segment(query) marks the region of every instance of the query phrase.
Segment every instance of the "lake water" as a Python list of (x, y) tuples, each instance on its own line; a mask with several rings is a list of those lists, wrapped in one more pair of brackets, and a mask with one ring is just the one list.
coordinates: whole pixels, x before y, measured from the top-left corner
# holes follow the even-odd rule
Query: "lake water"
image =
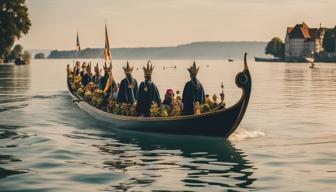
[[(78, 108), (68, 95), (65, 80), (65, 67), (68, 63), (73, 64), (73, 60), (33, 60), (30, 66), (0, 65), (0, 191), (181, 191), (336, 191), (336, 64), (317, 64), (315, 69), (310, 69), (307, 64), (263, 63), (248, 61), (253, 81), (252, 95), (249, 106), (243, 121), (237, 130), (229, 139), (201, 137), (147, 134), (117, 130), (100, 123)], [(227, 106), (234, 104), (241, 95), (241, 90), (234, 85), (234, 77), (243, 67), (242, 62), (212, 61), (201, 60), (197, 62), (201, 67), (198, 78), (203, 82), (206, 92), (212, 94), (220, 92), (220, 83), (224, 81)], [(162, 97), (166, 89), (182, 90), (183, 86), (189, 75), (186, 69), (193, 61), (175, 61), (152, 61), (156, 67), (152, 78), (158, 85)], [(124, 76), (121, 67), (126, 61), (114, 61), (114, 76), (118, 81)], [(140, 69), (133, 72), (139, 83), (143, 78), (141, 66), (147, 61), (129, 61), (132, 65)]]

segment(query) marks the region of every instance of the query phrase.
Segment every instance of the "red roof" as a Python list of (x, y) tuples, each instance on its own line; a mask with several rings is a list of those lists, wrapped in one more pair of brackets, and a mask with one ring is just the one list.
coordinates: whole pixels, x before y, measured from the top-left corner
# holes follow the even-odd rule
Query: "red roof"
[(287, 34), (288, 34), (290, 38), (296, 38), (300, 39), (311, 40), (320, 39), (321, 34), (322, 30), (321, 28), (309, 28), (308, 25), (303, 22), (302, 24), (297, 24), (294, 28), (288, 27), (287, 30)]

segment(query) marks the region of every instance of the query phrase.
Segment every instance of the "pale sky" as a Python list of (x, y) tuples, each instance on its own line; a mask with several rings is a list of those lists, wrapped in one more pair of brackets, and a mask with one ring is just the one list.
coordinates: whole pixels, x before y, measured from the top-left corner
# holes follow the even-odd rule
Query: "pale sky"
[(104, 46), (104, 23), (107, 23), (111, 47), (137, 47), (160, 46), (173, 46), (198, 41), (267, 41), (276, 36), (284, 39), (286, 27), (305, 21), (310, 27), (318, 27), (321, 22), (323, 27), (331, 27), (336, 25), (336, 0), (26, 0), (32, 25), (28, 35), (20, 39), (20, 43), (27, 49), (75, 49), (75, 43), (76, 31), (79, 31), (81, 48), (100, 48)]

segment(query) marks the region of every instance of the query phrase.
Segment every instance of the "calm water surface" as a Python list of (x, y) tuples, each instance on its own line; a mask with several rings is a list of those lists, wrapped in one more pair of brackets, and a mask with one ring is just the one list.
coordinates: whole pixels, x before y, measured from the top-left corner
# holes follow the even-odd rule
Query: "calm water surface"
[[(31, 66), (0, 65), (0, 191), (225, 191), (336, 191), (336, 64), (317, 64), (317, 69), (309, 69), (306, 64), (264, 63), (249, 62), (253, 80), (253, 92), (247, 112), (237, 132), (229, 139), (148, 134), (116, 130), (92, 118), (73, 104), (66, 90), (65, 77), (65, 65), (73, 60), (33, 60)], [(227, 105), (233, 105), (239, 98), (242, 92), (234, 85), (234, 77), (242, 68), (242, 62), (210, 61), (198, 61), (201, 68), (199, 76), (208, 94), (220, 93), (220, 83), (224, 81)], [(188, 78), (187, 68), (193, 61), (152, 61), (156, 66), (153, 78), (159, 87), (162, 97), (166, 88), (182, 90), (184, 83)], [(114, 75), (119, 81), (123, 75), (121, 66), (126, 61), (114, 61)], [(142, 70), (135, 70), (134, 75), (139, 81), (143, 79)], [(147, 61), (129, 61), (139, 69)]]

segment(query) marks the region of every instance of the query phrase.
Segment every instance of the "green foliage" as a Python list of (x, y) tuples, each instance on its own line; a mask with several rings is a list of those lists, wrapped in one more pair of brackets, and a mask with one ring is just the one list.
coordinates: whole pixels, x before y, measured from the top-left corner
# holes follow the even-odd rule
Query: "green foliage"
[(34, 58), (37, 59), (45, 59), (45, 54), (43, 53), (38, 53), (36, 54), (35, 54)]
[(272, 39), (267, 45), (265, 49), (265, 54), (269, 54), (274, 56), (275, 57), (281, 58), (284, 57), (284, 44), (282, 40), (280, 38), (276, 37)]
[(28, 51), (24, 51), (22, 57), (23, 60), (25, 64), (29, 64), (30, 63), (31, 55)]
[(17, 46), (16, 44), (10, 53), (7, 58), (9, 60), (14, 60), (22, 56), (23, 48), (20, 44), (17, 44)]
[(335, 51), (336, 46), (335, 48), (336, 40), (336, 27), (332, 29), (326, 29), (323, 41), (323, 47), (325, 52), (335, 52), (336, 50)]
[(25, 4), (25, 0), (0, 0), (0, 54), (0, 58), (5, 58), (10, 54), (10, 50), (14, 43), (16, 38), (19, 39), (22, 34), (27, 34), (31, 25), (30, 20), (28, 16), (28, 9)]

